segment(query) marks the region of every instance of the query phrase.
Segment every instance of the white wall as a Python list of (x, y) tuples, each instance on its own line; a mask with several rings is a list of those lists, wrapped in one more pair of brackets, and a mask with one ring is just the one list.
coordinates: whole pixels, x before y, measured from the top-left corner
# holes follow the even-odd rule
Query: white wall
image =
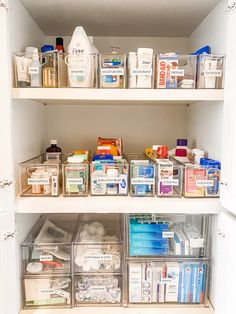
[[(187, 53), (189, 50), (189, 43), (188, 38), (152, 37), (94, 37), (94, 44), (100, 52), (111, 52), (111, 45), (116, 45), (120, 47), (122, 52), (136, 51), (140, 47), (149, 48), (153, 48), (155, 52), (171, 52), (175, 51), (181, 53)], [(46, 43), (50, 44), (55, 45), (55, 36), (46, 36)], [(64, 44), (65, 50), (70, 40), (71, 37), (65, 35), (64, 40)]]
[(126, 152), (143, 152), (145, 148), (153, 144), (167, 144), (170, 148), (175, 147), (177, 137), (186, 137), (186, 106), (168, 106), (146, 105), (111, 105), (107, 105), (85, 105), (77, 106), (73, 105), (67, 106), (60, 105), (46, 106), (47, 118), (48, 141), (55, 138), (57, 139), (64, 152), (69, 152), (78, 148), (88, 148), (94, 151), (96, 144), (97, 136), (110, 137), (122, 137), (124, 142), (124, 148)]

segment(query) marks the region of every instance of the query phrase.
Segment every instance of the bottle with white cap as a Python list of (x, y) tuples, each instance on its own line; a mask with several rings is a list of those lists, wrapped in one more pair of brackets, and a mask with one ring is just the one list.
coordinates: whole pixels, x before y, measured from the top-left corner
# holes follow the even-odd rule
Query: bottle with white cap
[(52, 140), (50, 141), (51, 145), (51, 146), (46, 149), (46, 161), (60, 161), (61, 159), (61, 148), (57, 146), (57, 140)]
[(42, 87), (42, 67), (39, 60), (39, 56), (38, 49), (36, 48), (34, 48), (32, 55), (32, 61), (29, 67), (30, 81), (31, 88), (32, 87)]

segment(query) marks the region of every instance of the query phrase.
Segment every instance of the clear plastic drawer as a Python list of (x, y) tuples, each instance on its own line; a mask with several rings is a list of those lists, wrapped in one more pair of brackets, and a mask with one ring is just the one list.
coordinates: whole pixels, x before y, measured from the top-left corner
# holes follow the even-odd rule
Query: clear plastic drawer
[(223, 88), (224, 78), (224, 56), (222, 55), (218, 55), (204, 54), (198, 56), (198, 67), (197, 84), (197, 88), (200, 89), (221, 89)]
[(118, 159), (111, 161), (92, 161), (90, 165), (90, 179), (91, 195), (97, 195), (95, 196), (104, 195), (117, 195), (115, 196), (124, 195), (128, 195), (128, 169), (129, 171), (128, 162), (124, 159)]
[(107, 305), (118, 305), (118, 306), (122, 304), (122, 277), (117, 275), (83, 275), (81, 276), (75, 276), (74, 288), (75, 298), (75, 305), (79, 306), (80, 305), (94, 305), (92, 304), (98, 305), (102, 304)]
[(25, 309), (35, 308), (39, 308), (70, 307), (72, 306), (72, 290), (71, 277), (62, 276), (58, 277), (39, 277), (23, 278), (23, 287), (24, 291), (23, 296), (23, 303)]
[(194, 89), (196, 82), (196, 77), (197, 57), (193, 55), (181, 55), (173, 53), (167, 53), (165, 54), (161, 54), (157, 55), (156, 64), (157, 69), (156, 73), (156, 88), (165, 89)]
[(121, 214), (84, 214), (79, 217), (77, 231), (73, 242), (74, 252), (74, 270), (76, 273), (87, 272), (113, 272), (118, 273), (121, 271), (122, 255), (122, 237)]
[(128, 245), (128, 256), (142, 257), (149, 256), (165, 256), (204, 257), (208, 255), (207, 238), (210, 217), (206, 215), (173, 215), (139, 214), (133, 215), (129, 214), (127, 218), (128, 237), (127, 241)]
[(59, 196), (61, 191), (61, 167), (60, 163), (55, 160), (53, 161), (46, 161), (45, 154), (41, 155), (27, 161), (23, 162), (19, 164), (19, 172), (20, 192), (20, 196)]
[(71, 270), (71, 256), (73, 232), (74, 232), (78, 215), (74, 214), (67, 215), (63, 214), (59, 214), (55, 215), (43, 215), (37, 222), (21, 246), (22, 250), (22, 256), (23, 260), (22, 267), (22, 272), (26, 275), (33, 275), (52, 274), (65, 273), (70, 274)]
[(173, 303), (200, 304), (205, 302), (205, 298), (207, 287), (207, 277), (208, 267), (207, 262), (201, 260), (197, 261), (191, 261), (177, 262), (159, 262), (155, 261), (139, 262), (128, 262), (128, 296), (129, 304), (146, 304), (169, 303)]

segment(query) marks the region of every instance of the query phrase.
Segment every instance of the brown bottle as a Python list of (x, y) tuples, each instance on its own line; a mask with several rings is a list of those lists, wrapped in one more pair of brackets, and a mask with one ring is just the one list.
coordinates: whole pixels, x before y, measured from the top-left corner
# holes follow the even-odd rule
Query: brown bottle
[(49, 161), (60, 161), (61, 159), (61, 148), (57, 146), (57, 140), (52, 140), (51, 141), (50, 140), (51, 146), (46, 149), (46, 160)]

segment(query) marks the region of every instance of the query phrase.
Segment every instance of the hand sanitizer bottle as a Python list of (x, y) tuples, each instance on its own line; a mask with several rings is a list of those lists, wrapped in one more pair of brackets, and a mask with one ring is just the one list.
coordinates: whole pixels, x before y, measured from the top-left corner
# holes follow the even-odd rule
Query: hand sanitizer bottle
[(32, 55), (32, 61), (29, 67), (30, 81), (31, 88), (32, 87), (42, 87), (42, 67), (40, 63), (39, 58), (38, 49), (36, 48), (34, 48)]

